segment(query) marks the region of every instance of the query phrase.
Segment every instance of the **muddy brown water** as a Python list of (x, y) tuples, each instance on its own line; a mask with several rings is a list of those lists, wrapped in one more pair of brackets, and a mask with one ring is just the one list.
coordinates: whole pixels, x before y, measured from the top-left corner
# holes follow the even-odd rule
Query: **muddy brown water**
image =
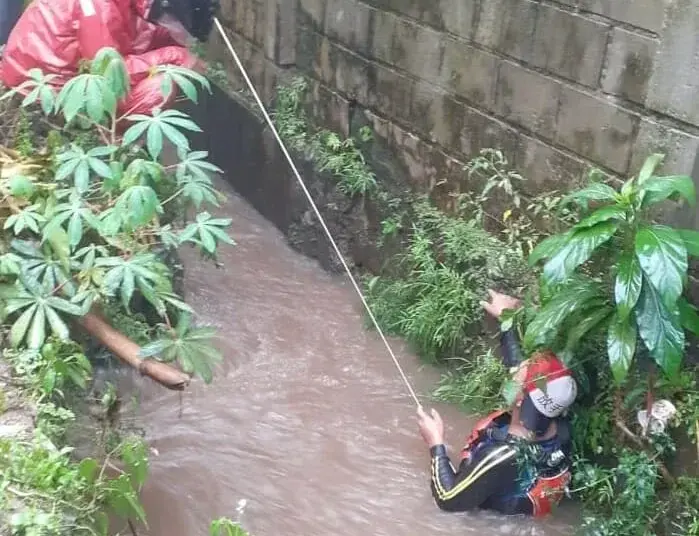
[[(564, 506), (546, 522), (504, 517), (482, 512), (456, 515), (440, 512), (433, 503), (428, 486), (428, 453), (417, 432), (414, 407), (378, 335), (364, 329), (361, 305), (346, 279), (326, 274), (317, 263), (291, 250), (281, 233), (223, 185), (229, 199), (218, 212), (233, 218), (232, 233), (239, 244), (222, 252), (223, 269), (200, 261), (194, 253), (184, 252), (187, 298), (198, 313), (200, 322), (219, 327), (225, 360), (211, 386), (196, 382), (184, 396), (180, 415), (179, 396), (141, 381), (140, 413), (153, 451), (151, 475), (143, 495), (150, 527), (138, 533), (153, 536), (206, 536), (210, 520), (224, 515), (237, 520), (239, 504), (245, 504), (240, 521), (255, 536), (413, 536), (471, 534), (552, 535), (572, 534), (569, 523), (576, 517)], [(437, 378), (435, 371), (421, 365), (400, 341), (392, 341), (419, 393), (427, 394)], [(456, 450), (474, 420), (449, 407), (438, 406), (447, 423), (447, 442)]]

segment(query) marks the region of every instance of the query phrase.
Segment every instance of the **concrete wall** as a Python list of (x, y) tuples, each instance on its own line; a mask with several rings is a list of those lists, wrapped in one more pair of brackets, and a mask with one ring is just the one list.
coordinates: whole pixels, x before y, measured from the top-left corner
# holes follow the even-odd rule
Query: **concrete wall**
[[(501, 148), (538, 189), (578, 181), (590, 164), (622, 176), (635, 172), (649, 151), (667, 152), (666, 171), (692, 174), (699, 149), (699, 0), (223, 0), (221, 17), (259, 88), (268, 102), (279, 79), (299, 71), (313, 79), (313, 112), (318, 120), (347, 134), (359, 124), (369, 123), (397, 157), (414, 186), (428, 190), (441, 180), (461, 181), (463, 161), (484, 147)], [(234, 78), (237, 72), (216, 34), (212, 39), (213, 54), (227, 63)]]

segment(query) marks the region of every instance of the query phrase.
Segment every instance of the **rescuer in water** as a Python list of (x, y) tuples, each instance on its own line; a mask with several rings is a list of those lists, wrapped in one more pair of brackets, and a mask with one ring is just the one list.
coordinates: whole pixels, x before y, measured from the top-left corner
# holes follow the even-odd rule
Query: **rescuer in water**
[(161, 80), (153, 74), (156, 66), (173, 65), (193, 69), (199, 65), (197, 59), (186, 49), (191, 39), (206, 40), (213, 24), (213, 17), (219, 3), (215, 0), (34, 0), (25, 10), (11, 32), (0, 62), (0, 80), (6, 87), (15, 88), (28, 79), (30, 70), (38, 68), (46, 75), (55, 75), (51, 83), (59, 88), (78, 74), (83, 61), (93, 59), (101, 48), (110, 47), (118, 51), (124, 58), (130, 79), (131, 91), (119, 106), (119, 113), (151, 113), (154, 108), (170, 104), (175, 95), (165, 102), (161, 88)]
[[(529, 360), (521, 362), (521, 353), (515, 330), (511, 329), (501, 334), (501, 346), (506, 366), (513, 368), (514, 379), (521, 388), (514, 405), (508, 410), (495, 412), (477, 423), (461, 452), (460, 463), (457, 470), (450, 462), (444, 442), (444, 424), (435, 409), (428, 415), (421, 407), (418, 412), (420, 433), (431, 451), (431, 488), (437, 505), (443, 510), (456, 512), (480, 508), (494, 510), (507, 515), (524, 514), (538, 517), (547, 515), (563, 497), (571, 477), (570, 469), (571, 431), (565, 414), (576, 398), (577, 386), (572, 374), (553, 353), (547, 351), (534, 354)], [(519, 308), (519, 300), (490, 290), (490, 302), (481, 303), (489, 314), (498, 320), (504, 310)]]

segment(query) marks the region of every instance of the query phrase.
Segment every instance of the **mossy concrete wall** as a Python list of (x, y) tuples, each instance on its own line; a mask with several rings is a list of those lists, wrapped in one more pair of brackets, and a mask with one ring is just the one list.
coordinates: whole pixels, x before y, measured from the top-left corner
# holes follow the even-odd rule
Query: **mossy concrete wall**
[[(462, 162), (486, 146), (502, 149), (535, 187), (559, 187), (579, 180), (591, 164), (623, 177), (635, 171), (649, 151), (667, 152), (666, 170), (676, 173), (693, 173), (699, 144), (699, 0), (222, 0), (221, 18), (265, 100), (271, 100), (276, 82), (297, 71), (313, 79), (312, 114), (321, 122), (348, 135), (356, 125), (369, 123), (391, 149), (412, 184), (427, 191), (445, 179), (451, 183), (462, 180)], [(212, 51), (227, 64), (234, 83), (239, 83), (238, 73), (217, 34), (212, 36)]]

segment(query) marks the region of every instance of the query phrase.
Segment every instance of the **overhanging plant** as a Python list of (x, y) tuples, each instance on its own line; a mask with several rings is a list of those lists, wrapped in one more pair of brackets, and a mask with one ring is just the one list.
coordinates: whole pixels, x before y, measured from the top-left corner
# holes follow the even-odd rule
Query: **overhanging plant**
[(541, 279), (541, 305), (527, 326), (524, 341), (528, 350), (546, 346), (555, 348), (569, 358), (574, 357), (576, 348), (582, 339), (602, 330), (606, 334), (608, 360), (615, 381), (620, 384), (625, 381), (636, 356), (646, 352), (666, 375), (675, 376), (680, 370), (684, 354), (685, 329), (695, 333), (699, 330), (699, 317), (694, 307), (683, 297), (688, 281), (688, 257), (699, 256), (699, 232), (671, 227), (655, 222), (651, 214), (660, 202), (685, 201), (695, 207), (696, 197), (694, 184), (689, 176), (656, 176), (655, 172), (664, 155), (652, 154), (645, 162), (639, 174), (629, 179), (618, 190), (599, 181), (571, 194), (568, 201), (578, 204), (584, 217), (568, 231), (547, 238), (534, 249), (529, 260), (532, 265), (544, 261)]

